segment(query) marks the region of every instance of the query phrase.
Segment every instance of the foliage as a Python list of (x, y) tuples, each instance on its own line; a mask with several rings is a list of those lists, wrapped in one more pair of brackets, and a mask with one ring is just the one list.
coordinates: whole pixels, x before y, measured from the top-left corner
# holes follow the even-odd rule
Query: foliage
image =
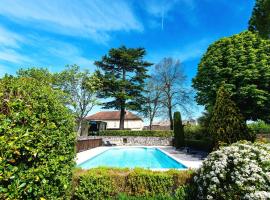
[(208, 152), (212, 151), (212, 150), (214, 146), (213, 141), (212, 139), (208, 139), (202, 138), (204, 139), (187, 139), (185, 140), (186, 146), (196, 150), (199, 150)]
[(87, 116), (94, 106), (98, 105), (99, 103), (96, 96), (98, 90), (101, 86), (101, 82), (95, 73), (91, 75), (89, 71), (85, 70), (86, 71), (80, 71), (80, 67), (76, 65), (68, 66), (67, 65), (67, 69), (55, 75), (57, 80), (57, 87), (63, 91), (67, 94), (66, 99), (67, 106), (74, 112), (77, 122), (77, 127), (80, 128), (81, 123), (83, 119)]
[(266, 38), (270, 38), (270, 1), (268, 0), (256, 0), (256, 3), (252, 13), (252, 15), (249, 21), (249, 30), (252, 31), (257, 31), (261, 36)]
[(165, 195), (159, 194), (155, 196), (151, 197), (143, 197), (129, 196), (125, 194), (121, 194), (119, 195), (115, 198), (112, 199), (121, 200), (175, 200), (175, 198), (173, 196), (169, 195)]
[(172, 58), (165, 58), (159, 62), (155, 67), (155, 72), (152, 76), (161, 91), (161, 104), (165, 114), (170, 121), (170, 127), (173, 131), (173, 110), (180, 108), (189, 115), (190, 111), (189, 105), (190, 107), (192, 100), (191, 90), (185, 87), (186, 77), (183, 71), (179, 60), (175, 60)]
[(104, 130), (106, 131), (101, 131), (100, 130), (99, 135), (104, 136), (137, 136), (154, 137), (171, 137), (173, 136), (173, 132), (172, 131), (162, 130), (142, 130), (138, 131), (130, 130)]
[(72, 170), (75, 164), (74, 162), (75, 152), (75, 133), (73, 132), (74, 118), (73, 116), (62, 103), (62, 93), (53, 89), (49, 86), (32, 78), (16, 78), (7, 76), (0, 80), (0, 199), (43, 199), (67, 199), (71, 184)]
[(104, 108), (108, 109), (112, 108), (120, 110), (120, 129), (124, 129), (124, 124), (125, 110), (133, 110), (140, 111), (142, 110), (141, 106), (144, 102), (144, 98), (142, 94), (144, 90), (145, 79), (148, 78), (147, 71), (147, 67), (151, 66), (152, 64), (143, 60), (146, 53), (145, 49), (141, 48), (127, 48), (123, 46), (117, 49), (113, 48), (111, 49), (108, 54), (102, 57), (101, 61), (96, 61), (95, 64), (99, 69), (97, 72), (99, 76), (103, 83), (103, 87), (101, 87), (99, 93), (99, 97), (104, 98), (112, 99), (112, 100), (103, 104)]
[(183, 126), (180, 112), (175, 112), (174, 115), (174, 135), (175, 147), (177, 148), (186, 146), (185, 145), (184, 128), (184, 126)]
[(48, 69), (44, 68), (37, 68), (33, 67), (33, 68), (24, 69), (20, 69), (16, 72), (19, 78), (20, 77), (33, 78), (44, 84), (47, 84), (53, 86), (56, 80), (54, 74), (50, 73)]
[(270, 89), (269, 85), (270, 81), (270, 40), (264, 40), (256, 34), (247, 31), (230, 37), (221, 39), (209, 46), (208, 50), (204, 55), (199, 65), (197, 74), (193, 81), (193, 87), (198, 91), (196, 98), (197, 102), (202, 105), (205, 105), (207, 109), (211, 111), (216, 101), (216, 93), (219, 87), (224, 84), (224, 87), (230, 91), (232, 100), (236, 103), (246, 120), (252, 119), (253, 120), (261, 119), (266, 121), (270, 119)]
[(208, 129), (200, 125), (186, 125), (185, 127), (184, 125), (185, 141), (186, 146), (195, 149), (209, 152), (210, 151), (213, 149), (213, 141), (212, 137), (209, 132)]
[(202, 113), (202, 117), (201, 115), (197, 120), (199, 125), (204, 128), (207, 129), (209, 125), (211, 118), (211, 112), (207, 111), (206, 111)]
[(218, 142), (222, 142), (230, 144), (239, 141), (239, 140), (250, 139), (246, 123), (244, 119), (239, 110), (235, 104), (230, 98), (230, 96), (223, 86), (221, 86), (217, 93), (216, 103), (213, 110), (212, 115), (209, 126), (209, 131), (210, 133), (213, 137), (215, 145), (218, 146)]
[(238, 142), (230, 146), (224, 147), (219, 150), (212, 152), (203, 163), (202, 167), (198, 170), (197, 174), (194, 178), (198, 188), (198, 199), (217, 199), (221, 200), (234, 199), (244, 199), (261, 200), (270, 198), (270, 148), (269, 144), (264, 144), (245, 142)]
[(270, 124), (266, 124), (264, 121), (260, 120), (257, 121), (249, 124), (248, 123), (248, 127), (257, 134), (270, 134)]
[[(134, 169), (102, 168), (98, 168), (94, 169), (87, 170), (78, 170), (75, 174), (73, 182), (75, 187), (74, 192), (74, 199), (105, 199), (117, 197), (117, 194), (121, 193), (127, 196), (132, 199), (131, 197), (139, 197), (142, 199), (152, 199), (149, 197), (155, 197), (160, 196), (160, 200), (163, 197), (173, 195), (177, 187), (187, 184), (191, 180), (193, 172), (189, 170), (181, 171), (175, 170), (171, 170), (164, 172), (154, 171), (142, 169)], [(178, 190), (178, 194), (180, 197), (180, 193)]]
[(185, 139), (199, 140), (210, 139), (212, 138), (210, 134), (209, 133), (208, 129), (200, 125), (188, 125), (184, 126)]

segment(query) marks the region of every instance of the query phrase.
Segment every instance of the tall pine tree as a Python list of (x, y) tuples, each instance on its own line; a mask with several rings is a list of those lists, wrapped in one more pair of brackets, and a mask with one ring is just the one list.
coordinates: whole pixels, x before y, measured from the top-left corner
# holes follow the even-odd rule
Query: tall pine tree
[(125, 110), (127, 109), (139, 111), (141, 110), (141, 106), (144, 102), (144, 98), (142, 94), (144, 90), (145, 82), (146, 78), (148, 78), (147, 71), (147, 67), (153, 65), (143, 59), (146, 53), (145, 48), (127, 48), (123, 46), (119, 48), (113, 48), (109, 51), (108, 55), (102, 57), (101, 61), (96, 61), (95, 64), (98, 68), (97, 73), (102, 81), (104, 86), (100, 90), (99, 97), (109, 99), (111, 100), (103, 104), (103, 108), (108, 109), (115, 109), (120, 110), (120, 129), (123, 130), (124, 126)]
[(215, 145), (217, 147), (220, 141), (229, 144), (242, 140), (249, 139), (249, 135), (246, 123), (243, 117), (235, 103), (231, 100), (230, 95), (225, 89), (224, 86), (221, 86), (218, 91), (215, 105), (213, 110), (212, 115), (209, 126), (209, 130), (212, 135), (214, 139)]

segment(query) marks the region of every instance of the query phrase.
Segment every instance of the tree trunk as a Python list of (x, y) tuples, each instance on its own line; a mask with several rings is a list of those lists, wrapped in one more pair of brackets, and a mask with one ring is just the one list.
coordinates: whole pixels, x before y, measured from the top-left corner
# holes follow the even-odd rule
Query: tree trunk
[(173, 122), (172, 109), (170, 106), (168, 109), (169, 118), (170, 122), (170, 130), (173, 130)]
[[(120, 130), (124, 130), (124, 126), (125, 114), (125, 99), (122, 99), (121, 101), (120, 116), (120, 121), (119, 128)], [(125, 81), (126, 79), (126, 73), (125, 69), (123, 69), (122, 76), (122, 80)], [(125, 94), (125, 87), (122, 87), (122, 93)]]
[(121, 106), (120, 115), (120, 124), (119, 128), (120, 130), (124, 130), (124, 126), (125, 116), (125, 107), (123, 106)]
[(151, 131), (152, 129), (152, 127), (153, 119), (150, 119), (149, 128)]

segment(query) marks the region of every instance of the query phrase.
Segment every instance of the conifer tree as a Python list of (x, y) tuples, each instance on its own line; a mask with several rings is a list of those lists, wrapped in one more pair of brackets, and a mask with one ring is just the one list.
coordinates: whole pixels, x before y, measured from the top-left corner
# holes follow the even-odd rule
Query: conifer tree
[(216, 148), (220, 142), (230, 144), (242, 140), (249, 139), (248, 129), (245, 121), (239, 109), (233, 101), (231, 100), (230, 95), (225, 89), (222, 85), (217, 92), (216, 102), (213, 110), (212, 115), (209, 126), (209, 130), (212, 135), (214, 139), (215, 144)]
[(103, 104), (103, 109), (115, 109), (120, 110), (120, 125), (119, 129), (123, 130), (124, 128), (125, 113), (127, 109), (131, 110), (140, 111), (142, 110), (142, 106), (145, 102), (145, 97), (143, 96), (145, 81), (149, 76), (147, 75), (148, 67), (152, 65), (152, 64), (144, 60), (146, 53), (145, 48), (128, 48), (124, 46), (118, 48), (114, 48), (110, 49), (108, 54), (102, 57), (101, 61), (96, 61), (95, 64), (98, 68), (97, 72), (96, 72), (99, 78), (102, 82), (103, 87), (100, 87), (98, 97), (110, 100)]
[(182, 126), (182, 121), (180, 112), (175, 112), (174, 115), (174, 134), (175, 146), (176, 148), (183, 147), (185, 146), (184, 129), (183, 124)]

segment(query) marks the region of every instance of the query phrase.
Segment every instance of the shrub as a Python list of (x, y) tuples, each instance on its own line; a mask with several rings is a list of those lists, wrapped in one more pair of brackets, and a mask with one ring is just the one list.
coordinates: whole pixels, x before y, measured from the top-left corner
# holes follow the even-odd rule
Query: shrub
[(173, 136), (173, 132), (169, 130), (142, 130), (138, 131), (128, 130), (106, 130), (104, 131), (100, 131), (99, 134), (101, 136), (137, 136), (154, 137), (171, 137)]
[(49, 86), (43, 85), (36, 80), (29, 78), (22, 78), (4, 77), (0, 82), (0, 199), (66, 199), (70, 190), (72, 174), (71, 172), (74, 165), (74, 159), (75, 153), (74, 149), (75, 143), (75, 133), (73, 132), (74, 122), (73, 117), (65, 106), (61, 102), (62, 95)]
[[(255, 143), (254, 144), (247, 142), (238, 142), (230, 146), (224, 147), (219, 150), (212, 152), (204, 162), (194, 179), (198, 187), (198, 199), (217, 199), (221, 200), (234, 199), (250, 199), (254, 200), (259, 199), (270, 199), (270, 145)], [(258, 196), (261, 196), (265, 198), (259, 198)]]
[(213, 144), (213, 140), (209, 139), (195, 140), (189, 139), (191, 140), (186, 140), (186, 146), (187, 146), (194, 149), (209, 152), (212, 150), (214, 145)]
[(186, 146), (185, 145), (184, 128), (183, 128), (181, 116), (180, 112), (175, 112), (174, 115), (174, 139), (176, 148), (182, 147)]
[(190, 140), (207, 140), (212, 139), (211, 135), (210, 135), (208, 130), (204, 127), (203, 127), (200, 125), (188, 125), (184, 126), (185, 139)]
[(179, 186), (189, 183), (192, 177), (192, 171), (188, 170), (183, 171), (173, 170), (162, 172), (140, 169), (133, 169), (135, 170), (128, 169), (106, 168), (95, 168), (97, 169), (83, 170), (78, 170), (75, 174), (73, 182), (74, 186), (74, 194), (73, 198), (78, 200), (85, 199), (102, 199), (115, 198), (120, 193), (124, 194), (130, 197), (143, 197), (147, 198), (161, 196), (171, 196)]
[(239, 110), (235, 104), (230, 98), (230, 96), (223, 86), (221, 86), (217, 93), (217, 96), (215, 105), (212, 113), (212, 117), (210, 121), (209, 128), (209, 132), (212, 134), (216, 148), (220, 142), (230, 144), (238, 141), (244, 139), (248, 139), (249, 135), (248, 131), (247, 126), (244, 119)]
[(248, 125), (249, 128), (257, 134), (270, 134), (270, 124), (266, 124), (264, 121), (260, 120), (257, 121), (252, 123)]

